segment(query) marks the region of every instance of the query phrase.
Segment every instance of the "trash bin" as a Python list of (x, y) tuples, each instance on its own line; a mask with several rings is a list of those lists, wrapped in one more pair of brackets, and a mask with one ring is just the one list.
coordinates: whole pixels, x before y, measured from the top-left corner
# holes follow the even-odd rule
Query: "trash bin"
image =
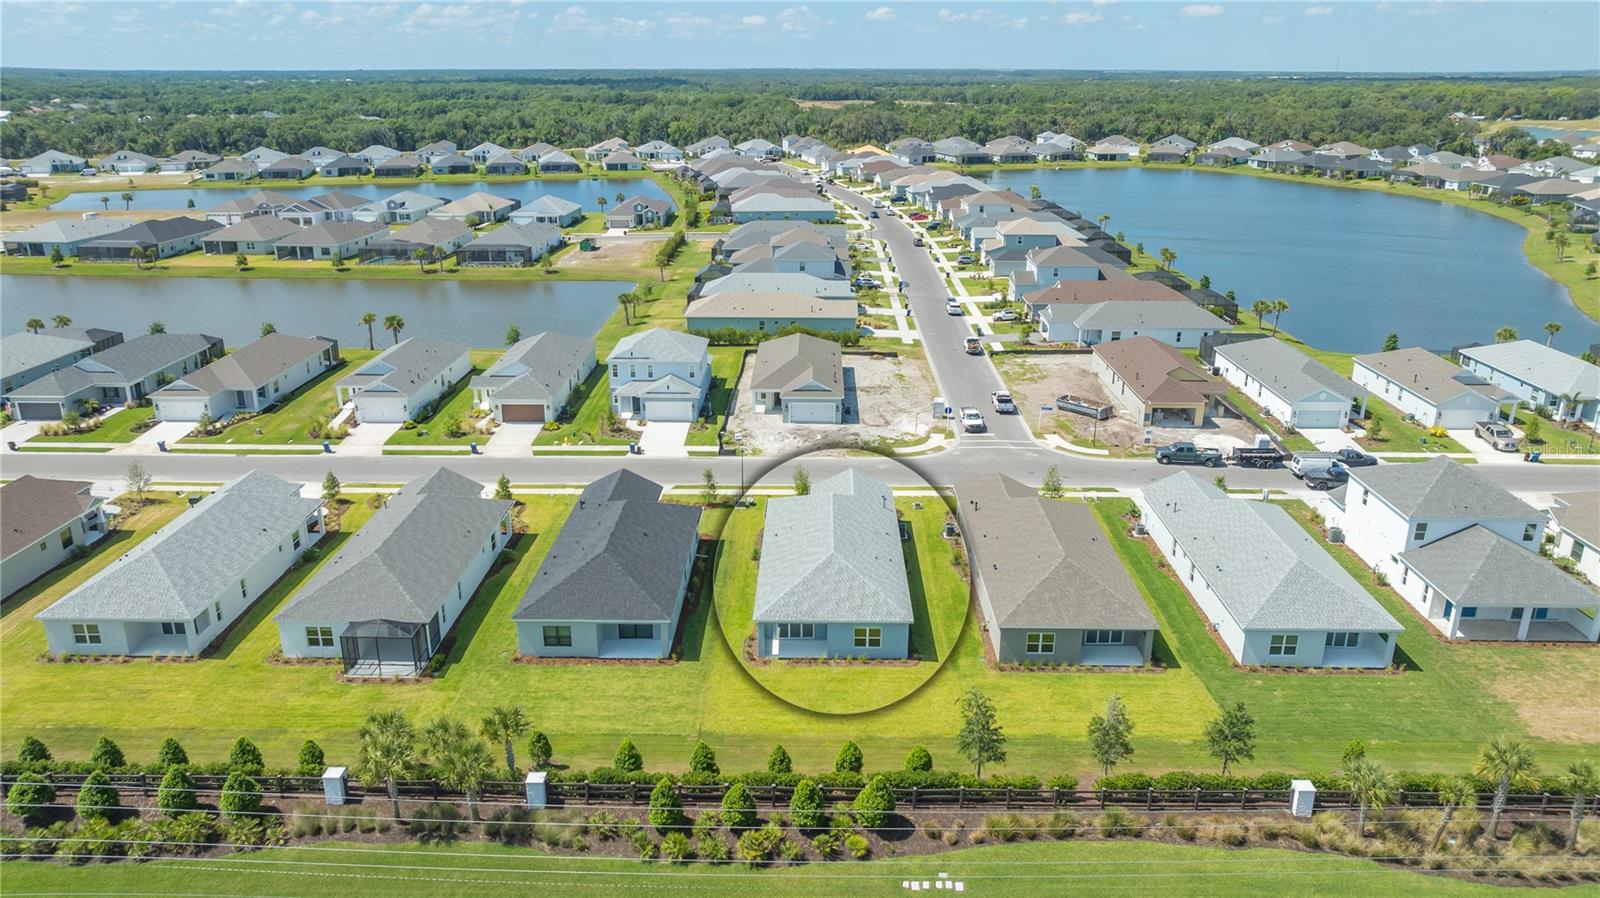
[(1542, 451), (1534, 451), (1529, 453), (1527, 461), (1534, 463), (1540, 463), (1542, 454)]
[(628, 443), (628, 450), (629, 454), (639, 454), (639, 448), (637, 443)]
[(330, 441), (324, 440), (322, 443), (322, 448), (323, 452), (331, 454), (333, 450), (332, 446)]
[(13, 452), (17, 451), (17, 446), (15, 441), (7, 441), (6, 445), (8, 449)]
[(478, 451), (478, 443), (474, 441), (469, 443), (469, 450), (470, 454), (475, 455), (479, 454)]
[(157, 441), (158, 451), (164, 453), (168, 451), (167, 446), (165, 441)]

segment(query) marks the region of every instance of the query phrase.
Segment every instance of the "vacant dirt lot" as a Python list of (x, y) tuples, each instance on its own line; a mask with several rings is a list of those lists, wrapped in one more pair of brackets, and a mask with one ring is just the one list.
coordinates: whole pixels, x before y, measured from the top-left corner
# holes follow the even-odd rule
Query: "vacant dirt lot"
[[(1037, 427), (1039, 406), (1054, 406), (1055, 397), (1067, 393), (1109, 402), (1106, 391), (1091, 369), (1092, 354), (997, 355), (996, 363), (1030, 427)], [(1056, 411), (1044, 413), (1045, 433), (1055, 432), (1076, 443), (1088, 444), (1092, 438), (1098, 447), (1111, 449), (1120, 454), (1135, 454), (1148, 451), (1144, 443), (1144, 429), (1140, 422), (1125, 417), (1118, 408), (1111, 418), (1100, 422), (1096, 428), (1091, 418), (1068, 412)], [(1152, 427), (1151, 446), (1184, 440), (1226, 451), (1252, 443), (1256, 430), (1249, 422), (1240, 417), (1212, 417), (1203, 428)]]
[(737, 406), (729, 425), (730, 434), (742, 435), (743, 444), (764, 455), (783, 455), (822, 445), (855, 444), (879, 440), (909, 442), (928, 433), (931, 422), (930, 409), (934, 388), (925, 362), (918, 358), (857, 355), (844, 355), (846, 422), (840, 425), (784, 424), (780, 412), (760, 413), (750, 406), (750, 386), (753, 364), (747, 364), (738, 387)]
[(660, 248), (659, 242), (654, 240), (601, 241), (598, 250), (591, 252), (582, 252), (574, 247), (561, 255), (558, 266), (563, 271), (574, 272), (597, 268), (622, 267), (648, 268)]

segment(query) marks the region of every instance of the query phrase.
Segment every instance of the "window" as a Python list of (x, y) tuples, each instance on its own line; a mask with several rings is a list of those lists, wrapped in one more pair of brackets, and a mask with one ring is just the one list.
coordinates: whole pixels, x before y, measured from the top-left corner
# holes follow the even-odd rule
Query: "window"
[(299, 550), (301, 547), (301, 537), (298, 528), (292, 535), (292, 546), (295, 550)]
[(1536, 539), (1538, 528), (1538, 524), (1530, 523), (1525, 525), (1522, 537), (1522, 542), (1531, 542)]
[(619, 370), (620, 366), (616, 364), (613, 364), (610, 366), (611, 370), (610, 375), (613, 379), (619, 377)]
[(1123, 630), (1088, 630), (1084, 632), (1085, 645), (1120, 645), (1124, 643), (1125, 635)]
[(543, 631), (543, 644), (547, 647), (570, 647), (572, 643), (571, 626), (544, 626)]
[(211, 620), (210, 612), (206, 610), (202, 610), (193, 620), (194, 631), (197, 635), (203, 633), (209, 627)]
[(629, 378), (631, 380), (637, 378), (637, 369), (635, 365), (630, 365), (630, 369)]
[(102, 641), (99, 626), (95, 624), (73, 624), (71, 628), (74, 643), (82, 645), (99, 645)]
[(62, 549), (66, 549), (71, 548), (74, 542), (71, 528), (68, 527), (61, 530), (58, 535), (59, 536)]
[(248, 593), (247, 584), (244, 579), (240, 579), (239, 584), (242, 599), (243, 598), (248, 598)]
[(646, 379), (654, 379), (654, 371), (653, 364), (647, 364), (647, 370)]
[(781, 623), (777, 625), (777, 638), (782, 639), (815, 639), (815, 625), (808, 623)]
[(1176, 332), (1175, 343), (1181, 343), (1183, 338), (1182, 331)]
[(1026, 654), (1054, 654), (1055, 634), (1050, 632), (1028, 632), (1026, 636)]
[(1534, 608), (1532, 616), (1533, 620), (1544, 620), (1548, 619), (1549, 608), (1545, 607)]
[(1462, 606), (1461, 608), (1460, 615), (1462, 619), (1468, 619), (1475, 618), (1478, 610), (1476, 606)]
[(330, 648), (334, 645), (331, 627), (310, 626), (305, 628), (306, 642), (309, 647), (319, 647)]
[(1293, 656), (1297, 654), (1298, 642), (1298, 635), (1290, 634), (1275, 634), (1270, 637), (1269, 648), (1269, 656)]
[(161, 626), (163, 635), (186, 635), (187, 627), (186, 623), (182, 622), (162, 622)]
[(1419, 542), (1425, 540), (1428, 526), (1426, 522), (1416, 523), (1414, 530), (1413, 540)]
[(1510, 612), (1510, 620), (1519, 621), (1524, 617), (1525, 608), (1518, 606), (1520, 607), (1513, 607)]
[(654, 626), (650, 624), (618, 624), (618, 639), (654, 639)]
[(857, 648), (880, 648), (882, 643), (882, 633), (880, 627), (856, 627), (853, 632), (853, 645)]
[(222, 603), (219, 601), (215, 601), (213, 607), (213, 611), (216, 618), (220, 622), (223, 618)]
[(1326, 634), (1325, 647), (1346, 648), (1355, 648), (1359, 646), (1360, 634), (1356, 632), (1331, 632)]
[(1585, 550), (1585, 545), (1581, 542), (1574, 540), (1569, 556), (1575, 563), (1581, 561)]

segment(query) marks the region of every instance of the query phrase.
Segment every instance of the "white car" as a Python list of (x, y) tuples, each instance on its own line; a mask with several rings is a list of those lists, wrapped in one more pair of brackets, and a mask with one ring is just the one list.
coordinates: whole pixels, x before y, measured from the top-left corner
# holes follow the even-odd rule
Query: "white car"
[(961, 304), (953, 299), (947, 302), (947, 314), (953, 316), (960, 316), (964, 314)]
[(960, 419), (965, 431), (970, 432), (981, 432), (986, 430), (986, 424), (980, 411), (972, 407), (962, 407), (960, 411)]
[(994, 391), (991, 395), (992, 404), (996, 412), (1004, 414), (1015, 414), (1017, 410), (1011, 395), (1008, 391)]
[(998, 322), (1006, 322), (1015, 321), (1019, 319), (1018, 313), (1012, 310), (1004, 310), (994, 315), (992, 320)]

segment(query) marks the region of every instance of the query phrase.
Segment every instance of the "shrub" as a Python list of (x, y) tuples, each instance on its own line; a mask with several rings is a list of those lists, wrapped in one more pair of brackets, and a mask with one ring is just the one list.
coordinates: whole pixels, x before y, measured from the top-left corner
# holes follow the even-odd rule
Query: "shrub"
[(753, 865), (770, 859), (784, 840), (782, 829), (770, 823), (760, 828), (746, 830), (737, 840), (735, 852), (739, 859)]
[(643, 760), (640, 752), (630, 738), (624, 738), (617, 748), (614, 758), (613, 766), (616, 770), (628, 772), (643, 771)]
[(714, 776), (720, 774), (720, 769), (717, 763), (714, 750), (702, 740), (696, 743), (693, 749), (690, 764), (690, 772), (697, 774), (708, 774)]
[(195, 782), (184, 766), (172, 766), (165, 774), (158, 790), (157, 807), (168, 816), (176, 816), (183, 813), (195, 810), (198, 806), (195, 790)]
[(681, 831), (673, 831), (664, 837), (660, 845), (660, 855), (662, 860), (670, 862), (681, 862), (689, 858), (693, 853), (689, 837)]
[(707, 861), (714, 862), (725, 862), (731, 857), (731, 851), (725, 839), (715, 832), (701, 832), (695, 840), (695, 849), (698, 856)]
[(822, 859), (831, 858), (838, 850), (842, 840), (839, 834), (830, 831), (821, 833), (812, 838), (812, 845)]
[(1069, 838), (1075, 833), (1078, 825), (1078, 819), (1076, 815), (1067, 811), (1057, 811), (1037, 823), (1037, 830), (1040, 835), (1059, 840)]
[(234, 770), (225, 781), (219, 800), (218, 806), (223, 815), (235, 821), (253, 818), (260, 810), (262, 803), (262, 794), (259, 783), (241, 770)]
[(24, 764), (32, 764), (45, 763), (52, 760), (52, 754), (42, 741), (31, 735), (22, 738), (18, 753), (18, 761)]
[(533, 812), (527, 808), (512, 807), (498, 810), (492, 814), (482, 827), (484, 838), (506, 845), (531, 845), (534, 837), (532, 828)]
[(864, 763), (863, 753), (853, 741), (846, 741), (837, 755), (834, 768), (835, 772), (861, 774)]
[(782, 745), (778, 744), (773, 747), (767, 759), (767, 772), (777, 774), (788, 774), (793, 772), (792, 761), (788, 753)]
[(600, 810), (590, 815), (587, 822), (589, 830), (595, 837), (603, 841), (608, 841), (617, 837), (621, 820), (614, 814), (608, 811)]
[(1069, 774), (1053, 775), (1045, 784), (1045, 788), (1068, 790), (1074, 790), (1079, 786), (1079, 781), (1077, 777)]
[(869, 829), (883, 828), (888, 817), (895, 809), (895, 799), (888, 783), (883, 776), (875, 776), (857, 795), (853, 804), (855, 818), (860, 825)]
[(909, 771), (923, 772), (932, 771), (933, 767), (933, 760), (931, 755), (923, 745), (916, 745), (910, 751), (904, 763), (904, 770)]
[(91, 752), (90, 763), (97, 767), (113, 769), (122, 767), (126, 765), (126, 760), (124, 754), (118, 745), (108, 737), (102, 735), (97, 740)]
[(239, 737), (235, 742), (230, 750), (228, 761), (229, 772), (241, 772), (248, 776), (260, 776), (264, 771), (264, 760), (258, 747), (253, 743), (244, 737)]
[(681, 801), (670, 779), (663, 777), (658, 782), (650, 794), (648, 818), (650, 823), (659, 830), (677, 828), (683, 826), (684, 818)]
[(858, 860), (866, 859), (870, 852), (870, 844), (864, 836), (856, 833), (852, 833), (844, 837), (844, 844), (851, 857)]
[(1135, 772), (1128, 772), (1098, 778), (1095, 783), (1095, 788), (1100, 790), (1119, 791), (1134, 791), (1152, 788), (1153, 780), (1149, 775)]
[(109, 778), (103, 770), (96, 770), (87, 776), (79, 791), (76, 802), (78, 815), (85, 819), (105, 819), (119, 806), (119, 793), (110, 783)]
[(813, 780), (806, 779), (800, 781), (795, 787), (789, 806), (790, 815), (796, 827), (803, 830), (820, 828), (825, 825), (824, 798), (822, 791)]
[(319, 776), (326, 771), (325, 753), (315, 741), (308, 739), (302, 743), (298, 753), (296, 773), (301, 776)]
[(747, 829), (756, 825), (757, 819), (755, 803), (748, 789), (741, 783), (734, 783), (725, 793), (722, 800), (722, 818), (731, 830)]
[(628, 840), (637, 855), (642, 859), (650, 859), (655, 857), (657, 852), (657, 846), (647, 830), (640, 828), (629, 830)]
[(157, 767), (163, 771), (175, 766), (188, 764), (189, 760), (185, 751), (175, 739), (169, 737), (162, 742), (158, 750)]
[(1255, 776), (1253, 783), (1254, 788), (1262, 790), (1288, 790), (1291, 786), (1291, 778), (1289, 774), (1278, 772), (1268, 772)]
[(47, 806), (53, 803), (56, 797), (55, 787), (38, 774), (30, 773), (22, 773), (8, 791), (6, 806), (9, 813), (26, 821), (44, 816), (50, 810)]
[(1101, 834), (1105, 838), (1128, 837), (1135, 838), (1142, 834), (1143, 826), (1138, 819), (1123, 808), (1112, 807), (1105, 810), (1096, 822)]
[(547, 736), (541, 731), (536, 731), (530, 736), (528, 744), (528, 751), (531, 758), (531, 764), (534, 769), (541, 769), (549, 763), (553, 755), (552, 746)]
[(435, 841), (452, 839), (467, 828), (462, 812), (452, 803), (434, 801), (425, 805), (412, 814), (406, 825), (410, 834), (424, 841)]

